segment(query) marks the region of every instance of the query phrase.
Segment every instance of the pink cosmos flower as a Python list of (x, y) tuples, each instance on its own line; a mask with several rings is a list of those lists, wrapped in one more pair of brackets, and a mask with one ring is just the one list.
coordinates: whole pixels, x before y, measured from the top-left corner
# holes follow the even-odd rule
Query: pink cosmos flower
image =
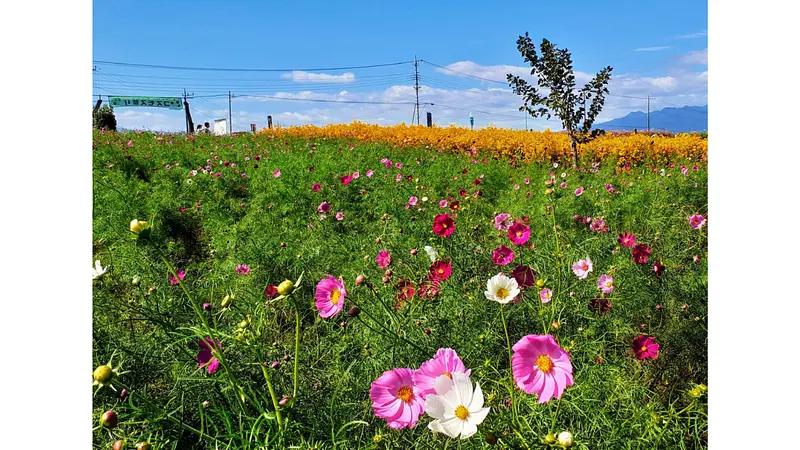
[(692, 228), (698, 230), (696, 229), (701, 229), (704, 224), (705, 224), (706, 220), (702, 215), (697, 215), (697, 214), (689, 217), (689, 222)]
[(514, 224), (508, 230), (508, 237), (514, 245), (522, 245), (529, 241), (530, 235), (530, 228), (519, 221)]
[(344, 185), (348, 185), (352, 180), (352, 176), (348, 174), (347, 174), (340, 177), (340, 182)]
[(648, 258), (651, 252), (651, 250), (647, 245), (639, 243), (641, 244), (637, 244), (633, 247), (632, 254), (632, 258), (635, 263), (639, 264), (643, 264), (647, 263)]
[(244, 264), (239, 264), (241, 265), (237, 265), (235, 269), (237, 274), (241, 275), (245, 275), (249, 274), (250, 270), (248, 266)]
[(321, 185), (318, 183), (314, 183), (312, 186), (312, 191), (317, 192), (319, 192), (321, 189)]
[(511, 348), (515, 351), (512, 357), (512, 371), (516, 385), (525, 392), (529, 394), (537, 394), (539, 404), (545, 403), (552, 398), (559, 399), (567, 386), (571, 386), (574, 382), (569, 354), (560, 347), (551, 335), (526, 335)]
[(500, 265), (505, 265), (510, 263), (513, 261), (514, 255), (513, 251), (509, 248), (503, 245), (502, 245), (493, 251), (492, 259), (495, 264)]
[(329, 202), (324, 201), (318, 206), (317, 211), (320, 213), (327, 213), (331, 210)]
[(433, 228), (433, 232), (439, 236), (448, 237), (453, 233), (455, 228), (453, 220), (449, 214), (439, 214), (434, 219)]
[(197, 342), (201, 349), (197, 355), (198, 368), (207, 367), (207, 374), (212, 374), (218, 370), (220, 364), (218, 359), (212, 355), (212, 350), (217, 350), (221, 351), (222, 347), (220, 341), (212, 338), (205, 338)]
[(397, 182), (400, 182), (402, 179), (402, 175), (399, 173), (398, 173), (395, 178), (396, 183)]
[(606, 183), (605, 188), (609, 193), (614, 194), (617, 192), (611, 184), (607, 184)]
[(566, 189), (568, 186), (569, 185), (565, 182), (561, 182), (560, 185), (560, 186), (562, 189)]
[(246, 179), (247, 177), (246, 173), (242, 173), (241, 176), (242, 179)]
[(424, 410), (424, 402), (425, 398), (421, 393), (418, 387), (414, 385), (413, 378), (414, 371), (407, 368), (397, 368), (385, 372), (371, 384), (370, 393), (373, 411), (376, 416), (387, 420), (388, 426), (395, 429), (406, 428), (413, 428)]
[(628, 232), (618, 235), (618, 243), (625, 247), (631, 247), (636, 243), (636, 239), (632, 233)]
[(370, 178), (373, 176), (374, 172), (372, 170), (368, 170), (366, 173), (367, 177)]
[(357, 171), (353, 173), (352, 176), (353, 179), (358, 179), (360, 176), (360, 172)]
[(439, 202), (439, 206), (442, 208), (446, 208), (448, 205), (447, 200), (444, 200), (444, 199)]
[(171, 285), (176, 285), (180, 284), (178, 279), (183, 280), (185, 276), (185, 272), (181, 270), (176, 272), (176, 273), (178, 277), (177, 279), (173, 274), (169, 274), (168, 280)]
[(467, 369), (455, 351), (449, 348), (440, 348), (433, 358), (421, 364), (420, 368), (413, 373), (413, 381), (415, 385), (419, 390), (424, 399), (430, 394), (435, 394), (434, 383), (439, 376), (445, 376), (452, 379), (452, 373), (465, 373), (468, 377), (472, 371)]
[(608, 232), (608, 229), (606, 224), (602, 218), (594, 218), (591, 223), (589, 227), (591, 231), (598, 232)]
[(408, 203), (411, 206), (416, 206), (418, 199), (416, 196), (413, 196), (409, 198)]
[(400, 162), (396, 163), (395, 164), (395, 168), (397, 169), (401, 169), (402, 167), (402, 163), (398, 163)]
[(599, 277), (598, 282), (598, 287), (602, 292), (604, 294), (611, 294), (614, 288), (613, 279), (610, 275), (604, 274)]
[(583, 279), (587, 278), (588, 274), (593, 270), (592, 260), (588, 257), (585, 259), (580, 260), (572, 265), (572, 269), (575, 274), (579, 279)]
[(540, 290), (540, 299), (543, 304), (549, 302), (552, 298), (552, 290), (548, 288), (547, 288)]
[(384, 249), (380, 251), (379, 252), (375, 259), (380, 268), (384, 268), (390, 265), (391, 261), (390, 253), (386, 250)]
[(273, 173), (273, 175), (275, 178), (280, 177), (281, 173), (280, 169), (276, 169)]
[(315, 306), (320, 312), (321, 318), (328, 318), (337, 314), (344, 308), (344, 299), (347, 294), (342, 279), (337, 279), (330, 275), (326, 275), (317, 285), (315, 295)]
[(433, 263), (430, 268), (428, 277), (429, 279), (438, 283), (445, 280), (449, 278), (452, 272), (452, 265), (448, 262), (439, 260)]
[(510, 228), (513, 223), (513, 221), (510, 214), (502, 213), (495, 216), (494, 221), (494, 227), (498, 230), (502, 231), (506, 231)]
[(343, 212), (337, 212), (335, 216), (336, 220), (338, 221), (342, 221), (344, 219)]
[(524, 180), (524, 184), (527, 185), (530, 183), (530, 178), (526, 177)]
[(648, 359), (654, 359), (658, 356), (659, 346), (652, 337), (640, 335), (632, 340), (632, 348), (635, 355), (639, 360)]
[(576, 195), (574, 196), (579, 196), (583, 194), (584, 188), (582, 187), (580, 187), (576, 189), (574, 193)]

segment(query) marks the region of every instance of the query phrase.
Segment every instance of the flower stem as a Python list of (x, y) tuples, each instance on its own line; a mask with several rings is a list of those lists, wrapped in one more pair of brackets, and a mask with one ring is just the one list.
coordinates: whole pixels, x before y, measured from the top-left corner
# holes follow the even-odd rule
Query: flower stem
[(265, 366), (262, 364), (261, 366), (262, 372), (265, 378), (270, 396), (275, 410), (276, 418), (279, 428), (279, 429), (283, 430), (283, 425), (280, 412), (278, 403), (275, 392), (272, 385), (271, 378)]
[(556, 421), (560, 407), (561, 402), (561, 398), (559, 398), (558, 401), (556, 411), (553, 417), (550, 428), (550, 433), (553, 433), (554, 428), (556, 423)]
[(511, 399), (512, 408), (512, 412), (515, 423), (517, 419), (517, 407), (516, 403), (513, 398), (514, 390), (514, 379), (513, 372), (512, 355), (512, 351), (509, 337), (508, 333), (506, 320), (504, 314), (504, 310), (505, 304), (501, 304), (500, 307), (501, 313), (501, 317), (504, 329), (507, 347), (509, 362), (509, 370), (511, 373), (510, 381), (511, 380), (509, 391)]

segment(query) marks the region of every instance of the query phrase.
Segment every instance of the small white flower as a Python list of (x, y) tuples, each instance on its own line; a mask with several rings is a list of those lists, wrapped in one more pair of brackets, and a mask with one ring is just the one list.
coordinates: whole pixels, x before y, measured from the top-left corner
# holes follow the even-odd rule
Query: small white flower
[(428, 197), (425, 196), (421, 198), (422, 202), (426, 202), (428, 201)]
[(663, 176), (665, 175), (665, 169), (661, 169), (660, 171), (660, 175)]
[(513, 278), (511, 278), (499, 273), (490, 279), (487, 283), (487, 289), (485, 293), (486, 298), (490, 300), (505, 304), (515, 299), (520, 292), (517, 281)]
[(434, 383), (435, 394), (428, 394), (425, 403), (425, 412), (435, 419), (428, 426), (430, 430), (444, 434), (452, 438), (466, 439), (473, 435), (477, 432), (477, 425), (483, 422), (490, 411), (490, 407), (483, 407), (484, 399), (482, 391), (477, 382), (474, 391), (470, 377), (464, 373), (454, 372), (452, 376), (452, 380), (445, 375), (438, 377)]
[(553, 167), (556, 168), (560, 167), (559, 166), (559, 164), (560, 163), (557, 162), (553, 163)]
[(567, 174), (565, 173), (561, 173), (561, 178), (565, 178)]
[(433, 247), (429, 246), (425, 246), (424, 249), (431, 261), (431, 263), (435, 262), (438, 258), (437, 252), (436, 251)]
[(574, 444), (574, 440), (572, 434), (568, 431), (564, 431), (558, 434), (557, 440), (557, 444), (565, 448), (569, 448)]
[(191, 179), (186, 179), (186, 183), (187, 185), (191, 185), (193, 182), (193, 180)]
[(93, 275), (93, 279), (96, 279), (108, 271), (106, 266), (105, 268), (101, 266), (101, 262), (99, 260), (95, 260), (95, 265), (92, 270)]

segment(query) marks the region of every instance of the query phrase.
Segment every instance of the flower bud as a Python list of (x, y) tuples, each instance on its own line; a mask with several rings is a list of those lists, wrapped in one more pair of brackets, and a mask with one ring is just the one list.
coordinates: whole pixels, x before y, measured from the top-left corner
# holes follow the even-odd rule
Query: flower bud
[(134, 219), (130, 224), (130, 231), (138, 235), (139, 234), (143, 231), (149, 228), (149, 224), (145, 221), (140, 221), (136, 219)]
[(271, 363), (271, 367), (274, 369), (278, 368), (280, 366), (281, 362), (279, 361), (274, 361)]
[(203, 407), (206, 408), (210, 405), (209, 401), (205, 400), (207, 401), (203, 401), (202, 404)]
[(545, 283), (544, 282), (542, 279), (540, 279), (536, 281), (537, 288), (538, 287), (543, 287)]
[(415, 256), (417, 253), (418, 252), (416, 248), (414, 248), (410, 250), (410, 254), (411, 256)]
[(138, 285), (140, 281), (140, 277), (138, 276), (134, 276), (132, 280), (132, 284), (134, 285)]
[(151, 444), (148, 442), (141, 442), (137, 445), (136, 449), (139, 450), (150, 450), (151, 448)]
[(365, 275), (361, 274), (357, 276), (355, 281), (356, 285), (362, 285), (365, 279)]
[(293, 282), (289, 280), (284, 280), (284, 281), (280, 283), (277, 289), (278, 290), (278, 294), (283, 295), (287, 295), (292, 292), (292, 291), (294, 287)]
[(548, 433), (543, 439), (545, 444), (551, 445), (555, 443), (556, 441), (556, 437), (552, 433)]
[(123, 401), (127, 398), (128, 394), (128, 393), (127, 389), (122, 389), (122, 391), (120, 393), (120, 399)]
[(348, 309), (347, 315), (350, 317), (355, 317), (359, 315), (360, 311), (360, 310), (357, 306), (353, 306), (349, 311)]
[(387, 277), (391, 277), (392, 275), (392, 271), (391, 269), (387, 269), (385, 272), (385, 274)]
[(106, 384), (112, 380), (114, 374), (110, 366), (104, 365), (100, 365), (102, 366), (97, 367), (93, 373), (93, 379), (100, 383)]
[(383, 284), (384, 283), (388, 283), (390, 281), (389, 277), (384, 276), (382, 279)]
[(112, 446), (112, 450), (121, 450), (124, 448), (125, 444), (126, 443), (122, 440), (116, 440)]
[(375, 241), (378, 245), (379, 244), (382, 242), (380, 238), (376, 238)]
[(548, 195), (552, 193), (553, 191), (553, 189), (552, 188), (548, 188), (545, 190), (545, 194)]
[(203, 310), (207, 311), (212, 309), (212, 305), (210, 303), (206, 302), (207, 303), (203, 303), (202, 308)]
[(227, 308), (231, 303), (233, 299), (234, 298), (230, 295), (226, 295), (222, 300), (221, 304), (222, 308)]
[(101, 415), (100, 422), (101, 425), (108, 428), (114, 428), (118, 422), (118, 418), (117, 414), (113, 411), (107, 411)]
[(289, 395), (284, 395), (278, 403), (279, 406), (282, 407), (286, 406), (291, 400), (293, 398)]
[(557, 440), (558, 444), (565, 448), (571, 447), (574, 443), (573, 435), (568, 431), (564, 431), (558, 434)]

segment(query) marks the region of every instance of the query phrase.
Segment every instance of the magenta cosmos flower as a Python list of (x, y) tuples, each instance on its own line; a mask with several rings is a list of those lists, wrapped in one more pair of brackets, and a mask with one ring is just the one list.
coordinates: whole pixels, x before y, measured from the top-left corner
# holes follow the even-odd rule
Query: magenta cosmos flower
[(514, 245), (522, 245), (529, 241), (530, 235), (530, 228), (519, 221), (514, 224), (508, 230), (508, 237)]
[(573, 385), (572, 367), (568, 353), (559, 347), (552, 335), (526, 335), (511, 348), (515, 351), (512, 357), (512, 370), (516, 385), (525, 392), (529, 394), (537, 394), (539, 404), (544, 403), (553, 398), (559, 399), (567, 386)]
[(239, 264), (241, 265), (237, 265), (235, 269), (237, 274), (241, 275), (245, 275), (249, 274), (250, 270), (249, 266), (248, 266), (244, 264)]
[(619, 234), (618, 237), (618, 243), (625, 247), (631, 247), (636, 243), (636, 239), (634, 235), (629, 232), (625, 232), (627, 233)]
[(321, 185), (318, 183), (314, 183), (312, 186), (312, 191), (317, 192), (319, 192), (321, 189)]
[(579, 279), (583, 279), (587, 278), (589, 272), (593, 271), (593, 265), (591, 260), (588, 256), (587, 258), (578, 261), (572, 265), (572, 269), (575, 274)]
[(494, 221), (494, 227), (498, 230), (502, 231), (506, 231), (510, 228), (513, 223), (513, 221), (510, 215), (511, 214), (503, 213), (495, 216)]
[(371, 178), (372, 177), (374, 173), (373, 170), (367, 170), (366, 174), (368, 178)]
[(206, 367), (208, 374), (212, 374), (218, 370), (220, 364), (218, 359), (212, 355), (212, 350), (217, 350), (222, 351), (221, 341), (210, 338), (205, 338), (197, 342), (201, 349), (197, 356), (198, 368)]
[(453, 233), (455, 228), (453, 220), (449, 214), (439, 214), (434, 219), (433, 228), (433, 232), (439, 236), (448, 237)]
[(275, 178), (280, 177), (281, 173), (280, 169), (276, 169), (273, 173), (273, 175)]
[(320, 213), (327, 213), (329, 212), (331, 208), (329, 203), (325, 201), (324, 201), (318, 206), (317, 211)]
[(343, 212), (337, 212), (335, 216), (336, 220), (338, 221), (342, 221), (344, 218)]
[(549, 302), (552, 298), (552, 290), (548, 288), (547, 288), (540, 290), (540, 299), (543, 304)]
[(414, 371), (407, 368), (397, 368), (385, 372), (371, 384), (370, 393), (373, 411), (376, 416), (387, 420), (388, 426), (395, 429), (406, 428), (413, 428), (424, 410), (424, 403), (425, 397), (421, 395), (419, 388), (414, 385), (413, 378)]
[(583, 187), (579, 187), (574, 191), (575, 196), (579, 196), (583, 194), (584, 189)]
[(613, 283), (613, 278), (609, 275), (603, 273), (598, 280), (598, 287), (602, 292), (604, 294), (611, 294), (614, 288)]
[(348, 185), (352, 180), (352, 176), (348, 174), (347, 174), (340, 177), (340, 180), (343, 185)]
[(330, 275), (326, 275), (317, 285), (315, 295), (315, 306), (320, 312), (321, 318), (327, 318), (337, 314), (344, 308), (344, 299), (347, 294), (342, 279), (337, 279)]
[(505, 265), (510, 263), (513, 261), (514, 255), (513, 251), (509, 248), (504, 245), (499, 246), (501, 247), (496, 248), (493, 252), (492, 256), (492, 260), (495, 264), (500, 265)]
[(650, 359), (654, 359), (658, 356), (659, 346), (652, 337), (640, 335), (632, 340), (632, 348), (635, 355), (639, 360)]
[(643, 264), (647, 263), (648, 258), (652, 250), (646, 245), (642, 244), (637, 244), (633, 247), (632, 254), (632, 258), (635, 263), (639, 264)]
[(702, 215), (697, 215), (697, 214), (689, 217), (689, 222), (692, 228), (695, 229), (700, 229), (705, 224), (706, 220)]
[(415, 385), (419, 390), (424, 399), (430, 394), (435, 394), (434, 383), (439, 376), (445, 376), (452, 379), (452, 373), (465, 373), (468, 377), (471, 373), (471, 370), (467, 370), (454, 349), (446, 348), (440, 348), (433, 358), (423, 363), (418, 370), (414, 371), (413, 376), (413, 380)]
[(181, 270), (176, 272), (176, 273), (178, 277), (177, 279), (173, 274), (169, 274), (168, 280), (171, 285), (178, 285), (180, 280), (178, 279), (183, 280), (185, 276), (185, 272)]
[(412, 206), (416, 206), (417, 202), (418, 202), (418, 198), (415, 196), (409, 197), (408, 204)]
[(391, 258), (389, 253), (387, 250), (383, 249), (383, 250), (379, 251), (377, 256), (375, 260), (377, 264), (378, 264), (380, 268), (384, 268), (390, 265), (391, 261)]
[(436, 261), (431, 265), (428, 276), (430, 280), (439, 283), (449, 278), (452, 272), (452, 265), (445, 261)]

